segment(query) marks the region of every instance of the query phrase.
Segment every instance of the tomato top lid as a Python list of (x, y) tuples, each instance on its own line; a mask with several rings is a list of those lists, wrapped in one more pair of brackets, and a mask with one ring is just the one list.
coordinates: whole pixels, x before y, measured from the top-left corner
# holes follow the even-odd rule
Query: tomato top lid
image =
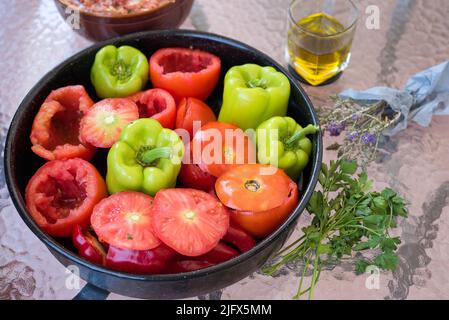
[(248, 164), (235, 167), (229, 170), (219, 177), (216, 183), (216, 193), (221, 202), (231, 209), (242, 211), (248, 211), (257, 212), (269, 210), (280, 206), (286, 201), (291, 191), (291, 179), (281, 170), (272, 166), (256, 164)]

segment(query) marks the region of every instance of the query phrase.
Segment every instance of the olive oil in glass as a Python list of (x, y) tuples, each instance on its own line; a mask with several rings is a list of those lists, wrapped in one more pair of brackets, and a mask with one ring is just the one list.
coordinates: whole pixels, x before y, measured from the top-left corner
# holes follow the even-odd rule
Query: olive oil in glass
[(288, 43), (287, 47), (289, 62), (291, 66), (302, 79), (312, 85), (319, 85), (334, 77), (347, 67), (350, 57), (352, 42), (355, 30), (355, 25), (348, 29), (341, 21), (329, 14), (322, 12), (318, 12), (306, 16), (296, 21), (291, 19), (288, 34)]

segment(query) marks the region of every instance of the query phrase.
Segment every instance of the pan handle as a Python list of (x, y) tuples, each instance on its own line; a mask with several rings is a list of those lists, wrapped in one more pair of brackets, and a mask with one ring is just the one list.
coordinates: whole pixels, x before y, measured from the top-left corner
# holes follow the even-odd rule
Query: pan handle
[(106, 300), (110, 293), (109, 291), (103, 289), (93, 285), (89, 283), (87, 283), (81, 290), (73, 299), (74, 300)]

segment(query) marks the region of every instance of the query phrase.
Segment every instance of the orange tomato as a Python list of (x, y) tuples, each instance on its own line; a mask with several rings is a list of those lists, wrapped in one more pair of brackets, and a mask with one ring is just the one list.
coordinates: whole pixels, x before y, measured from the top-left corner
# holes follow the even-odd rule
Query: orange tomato
[[(216, 193), (221, 202), (231, 209), (231, 221), (245, 230), (254, 236), (260, 238), (266, 237), (278, 228), (293, 211), (298, 202), (298, 188), (295, 182), (288, 177), (282, 170), (273, 167), (257, 164), (251, 164), (247, 165), (242, 165), (231, 169), (218, 178), (216, 185)], [(270, 174), (264, 174), (264, 169), (272, 169)]]

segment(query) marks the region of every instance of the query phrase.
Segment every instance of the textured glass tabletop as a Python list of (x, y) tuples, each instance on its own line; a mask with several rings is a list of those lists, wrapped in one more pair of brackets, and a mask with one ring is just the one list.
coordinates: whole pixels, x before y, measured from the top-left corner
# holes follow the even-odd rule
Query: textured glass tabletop
[[(366, 286), (367, 275), (356, 276), (352, 271), (352, 266), (344, 264), (323, 272), (315, 294), (315, 299), (449, 299), (449, 277), (446, 270), (449, 262), (449, 117), (436, 117), (429, 128), (422, 128), (414, 124), (391, 140), (386, 156), (368, 169), (377, 187), (392, 186), (410, 202), (410, 218), (399, 224), (403, 242), (399, 249), (400, 265), (395, 273), (381, 273), (378, 286)], [(361, 24), (357, 32), (350, 66), (338, 81), (328, 86), (314, 88), (304, 87), (316, 106), (330, 104), (329, 96), (348, 88), (366, 89), (379, 84), (401, 89), (410, 75), (449, 58), (449, 2), (445, 0), (398, 0), (392, 1), (362, 0), (357, 2), (362, 11)], [(17, 0), (0, 2), (0, 50), (2, 77), (0, 89), (0, 111), (1, 139), (3, 143), (11, 119), (17, 107), (26, 94), (39, 79), (56, 65), (92, 43), (74, 33), (58, 14), (52, 0)], [(1, 165), (0, 196), (0, 299), (70, 299), (80, 291), (67, 284), (68, 272), (48, 251), (21, 220), (10, 200), (3, 176), (2, 160)], [(190, 16), (182, 27), (216, 33), (240, 40), (265, 52), (284, 64), (284, 45), (287, 8), (290, 0), (197, 0)], [(291, 299), (297, 287), (296, 271), (292, 267), (274, 279), (257, 273), (225, 289), (200, 298), (207, 299)], [(365, 9), (369, 5), (377, 5), (380, 9), (380, 28), (374, 31), (364, 27)], [(302, 215), (298, 228), (308, 222), (307, 215)], [(109, 299), (126, 298), (112, 294)], [(326, 138), (325, 142), (328, 146), (333, 140)], [(327, 153), (324, 158), (328, 160), (332, 153)]]

